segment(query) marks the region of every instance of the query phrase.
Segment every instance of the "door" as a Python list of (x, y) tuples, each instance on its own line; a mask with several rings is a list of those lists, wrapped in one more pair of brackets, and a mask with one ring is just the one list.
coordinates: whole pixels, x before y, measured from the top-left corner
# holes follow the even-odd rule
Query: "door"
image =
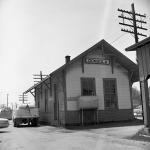
[(58, 95), (57, 86), (58, 85), (54, 84), (54, 120), (59, 120), (59, 108)]

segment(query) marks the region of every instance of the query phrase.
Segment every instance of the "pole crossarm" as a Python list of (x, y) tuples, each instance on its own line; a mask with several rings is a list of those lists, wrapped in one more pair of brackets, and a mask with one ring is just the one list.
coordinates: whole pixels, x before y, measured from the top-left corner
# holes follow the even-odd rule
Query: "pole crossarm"
[[(121, 25), (130, 26), (128, 27), (133, 27), (134, 29), (134, 26), (129, 24), (123, 23), (118, 23)], [(148, 30), (148, 29), (138, 26), (135, 26), (139, 29)]]
[[(133, 34), (134, 34), (134, 32), (130, 30), (125, 29), (121, 29), (121, 31), (126, 32)], [(136, 34), (142, 36), (146, 37), (148, 36), (141, 33), (138, 33)]]
[(22, 95), (19, 95), (19, 101), (22, 101), (23, 104), (25, 101), (29, 101), (26, 99), (28, 98), (26, 94), (25, 96), (24, 92)]
[[(134, 3), (132, 3), (131, 6), (131, 11), (129, 11), (123, 10), (118, 8), (118, 11), (122, 13), (122, 14), (117, 17), (124, 19), (121, 21), (123, 22), (119, 22), (119, 24), (124, 26), (126, 27), (130, 27), (131, 29), (131, 30), (126, 29), (122, 29), (121, 27), (121, 31), (133, 34), (135, 39), (135, 43), (138, 43), (139, 37), (137, 36), (141, 36), (148, 37), (145, 34), (141, 33), (138, 32), (138, 29), (147, 31), (148, 29), (143, 27), (143, 23), (144, 24), (148, 23), (142, 19), (147, 17), (146, 16), (145, 14), (143, 15), (140, 14), (135, 12), (134, 5)], [(129, 17), (128, 17), (124, 15), (128, 15), (127, 14), (131, 16)], [(137, 16), (138, 18), (138, 19), (136, 18)], [(140, 17), (140, 21), (139, 19)], [(133, 31), (131, 31), (132, 29)]]
[(38, 83), (48, 76), (49, 75), (44, 75), (43, 76), (42, 71), (40, 71), (40, 74), (33, 74), (34, 78), (33, 76), (34, 82), (34, 83)]
[[(128, 20), (133, 21), (133, 18), (131, 18), (124, 16), (117, 16), (120, 18)], [(148, 22), (145, 21), (136, 19), (136, 22), (142, 23), (146, 24)]]
[[(118, 12), (119, 11), (123, 13), (132, 14), (132, 12), (130, 11), (123, 10), (118, 8)], [(143, 15), (138, 13), (135, 13), (136, 16), (145, 17), (147, 16), (144, 14)]]

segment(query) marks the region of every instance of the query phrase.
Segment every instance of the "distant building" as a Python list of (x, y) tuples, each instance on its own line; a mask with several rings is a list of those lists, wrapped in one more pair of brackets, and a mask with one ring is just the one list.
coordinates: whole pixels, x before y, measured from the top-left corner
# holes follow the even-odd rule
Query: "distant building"
[(131, 91), (132, 83), (139, 80), (138, 70), (138, 66), (104, 40), (102, 40), (78, 56), (71, 60), (70, 61), (70, 56), (66, 56), (66, 64), (65, 64), (53, 72), (48, 76), (40, 82), (27, 90), (23, 93), (31, 92), (35, 89), (35, 104), (39, 107), (40, 111), (40, 119), (42, 122), (46, 122), (52, 125), (66, 125), (87, 124), (98, 123), (102, 122), (115, 121), (129, 120), (133, 119), (133, 113), (131, 95)]

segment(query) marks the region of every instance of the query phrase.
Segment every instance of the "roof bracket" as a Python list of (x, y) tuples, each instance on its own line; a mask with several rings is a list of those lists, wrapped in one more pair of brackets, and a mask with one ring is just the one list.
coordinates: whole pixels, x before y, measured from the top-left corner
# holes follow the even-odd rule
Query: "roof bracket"
[(51, 89), (45, 81), (42, 82), (46, 85), (46, 87), (49, 89)]
[(34, 98), (35, 96), (35, 92), (30, 91), (30, 92), (33, 96)]

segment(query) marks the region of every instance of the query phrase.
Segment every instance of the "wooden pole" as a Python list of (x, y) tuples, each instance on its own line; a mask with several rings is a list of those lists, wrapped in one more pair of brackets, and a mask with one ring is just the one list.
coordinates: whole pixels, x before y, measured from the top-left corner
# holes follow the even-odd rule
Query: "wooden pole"
[(7, 109), (8, 107), (8, 98), (9, 94), (7, 94)]
[(149, 100), (148, 85), (147, 80), (143, 79), (145, 80), (141, 81), (141, 86), (142, 96), (143, 106), (144, 120), (144, 125), (146, 128), (150, 128), (150, 113)]
[(132, 11), (133, 23), (134, 29), (135, 43), (138, 43), (138, 35), (137, 31), (136, 18), (135, 12), (134, 3), (131, 4)]

